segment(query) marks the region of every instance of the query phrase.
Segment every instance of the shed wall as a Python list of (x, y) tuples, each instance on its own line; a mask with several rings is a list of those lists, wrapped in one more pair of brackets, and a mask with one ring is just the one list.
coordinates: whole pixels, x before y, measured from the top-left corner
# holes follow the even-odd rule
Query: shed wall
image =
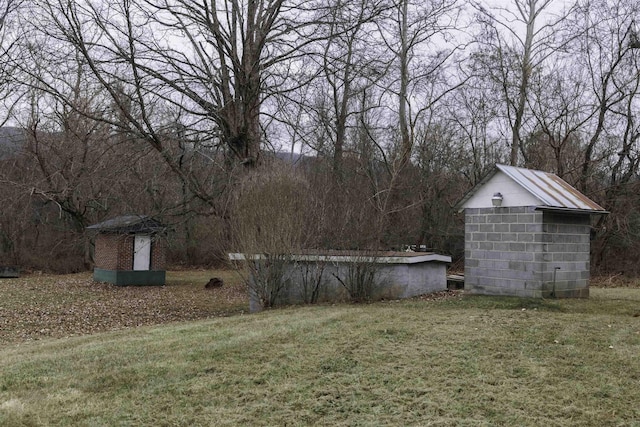
[(536, 211), (531, 207), (504, 207), (502, 208), (474, 208), (465, 210), (465, 288), (474, 293), (497, 295), (511, 295), (533, 297), (541, 297), (542, 271), (542, 257), (537, 255), (542, 253), (543, 244), (542, 212)]
[(465, 209), (465, 288), (474, 293), (496, 295), (508, 295), (528, 297), (587, 297), (589, 280), (589, 243), (590, 223), (588, 215), (537, 211), (533, 205), (527, 207), (471, 208)]
[(589, 297), (590, 261), (590, 217), (586, 214), (573, 214), (545, 212), (543, 216), (543, 229), (545, 236), (542, 276), (546, 295), (552, 295), (558, 297)]
[(95, 245), (95, 267), (100, 269), (111, 270), (132, 270), (133, 243), (133, 237), (128, 235), (106, 234), (101, 233), (96, 236)]
[[(318, 284), (318, 291), (317, 302), (330, 302), (345, 301), (349, 299), (348, 293), (340, 280), (346, 282), (359, 263), (363, 271), (375, 271), (374, 285), (370, 296), (372, 300), (409, 298), (415, 296), (440, 291), (447, 290), (446, 269), (446, 263), (429, 261), (425, 262), (406, 264), (390, 264), (361, 261), (357, 262), (346, 262), (285, 261), (283, 278), (285, 285), (278, 296), (277, 305), (298, 304), (312, 302), (312, 289)], [(252, 311), (258, 310), (260, 306), (259, 297), (250, 286), (250, 307)]]
[(531, 194), (523, 189), (520, 185), (502, 171), (498, 171), (489, 181), (482, 186), (478, 188), (471, 198), (464, 204), (465, 208), (487, 208), (492, 207), (491, 199), (495, 193), (499, 192), (503, 195), (502, 207), (512, 207), (533, 206), (538, 205), (542, 202)]
[[(133, 270), (133, 257), (134, 235), (121, 235), (115, 234), (101, 233), (96, 236), (95, 245), (95, 267), (99, 269), (117, 271), (128, 271)], [(154, 237), (152, 242), (151, 255), (151, 270), (164, 270), (166, 267), (166, 255), (167, 245), (164, 238)]]
[(166, 270), (166, 262), (167, 244), (166, 239), (159, 236), (154, 236), (152, 241), (151, 258), (151, 270)]

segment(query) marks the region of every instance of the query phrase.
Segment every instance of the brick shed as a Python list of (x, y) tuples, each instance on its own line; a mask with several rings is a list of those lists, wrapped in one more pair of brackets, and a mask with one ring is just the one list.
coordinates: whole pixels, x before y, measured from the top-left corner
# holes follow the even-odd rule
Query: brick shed
[(554, 174), (533, 170), (497, 164), (495, 169), (490, 173), (457, 204), (458, 209), (465, 212), (465, 289), (477, 294), (521, 296), (526, 297), (589, 297), (591, 216), (595, 214), (607, 214), (604, 209)]
[(166, 276), (166, 242), (163, 238), (166, 228), (163, 224), (147, 216), (135, 215), (117, 217), (86, 228), (97, 231), (95, 242), (95, 254), (94, 281), (111, 283), (122, 286), (129, 285), (164, 285)]

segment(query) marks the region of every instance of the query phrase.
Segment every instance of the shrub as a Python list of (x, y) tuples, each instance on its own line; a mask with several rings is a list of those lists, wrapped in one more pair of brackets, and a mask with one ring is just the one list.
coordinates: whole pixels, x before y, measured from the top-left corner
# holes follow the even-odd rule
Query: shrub
[(247, 175), (240, 184), (234, 202), (232, 219), (235, 247), (250, 260), (247, 264), (249, 277), (244, 278), (250, 292), (259, 302), (262, 308), (273, 306), (289, 287), (289, 280), (285, 278), (285, 266), (291, 259), (292, 254), (299, 252), (307, 239), (306, 226), (310, 203), (311, 193), (305, 180), (293, 169), (281, 166), (277, 169), (273, 168), (260, 169)]

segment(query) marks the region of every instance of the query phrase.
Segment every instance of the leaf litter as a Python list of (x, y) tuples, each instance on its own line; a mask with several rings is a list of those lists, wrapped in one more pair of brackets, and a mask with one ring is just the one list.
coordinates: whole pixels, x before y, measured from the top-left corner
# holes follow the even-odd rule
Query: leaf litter
[[(0, 279), (0, 344), (16, 343), (47, 338), (60, 338), (172, 322), (189, 321), (237, 314), (247, 309), (247, 293), (239, 280), (225, 280), (225, 286), (214, 290), (204, 289), (205, 277), (219, 272), (201, 272), (191, 280), (182, 280), (177, 284), (168, 283), (164, 286), (133, 286), (123, 287), (110, 284), (93, 282), (90, 273), (60, 276), (39, 274), (28, 275), (18, 279)], [(222, 272), (231, 278), (231, 273)], [(181, 271), (178, 275), (188, 274)]]

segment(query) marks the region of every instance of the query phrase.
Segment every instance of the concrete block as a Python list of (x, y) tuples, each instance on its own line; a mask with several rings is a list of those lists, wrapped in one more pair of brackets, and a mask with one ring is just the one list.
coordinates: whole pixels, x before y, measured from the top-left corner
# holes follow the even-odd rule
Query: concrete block
[(465, 258), (464, 263), (465, 268), (470, 267), (477, 267), (479, 264), (479, 260), (475, 259), (466, 259)]
[(530, 252), (542, 252), (543, 250), (544, 245), (541, 243), (525, 243), (525, 251)]
[(490, 262), (490, 268), (494, 269), (495, 270), (508, 269), (509, 267), (509, 261), (507, 260), (493, 260), (491, 261)]
[(502, 223), (503, 221), (502, 219), (503, 215), (499, 215), (495, 214), (497, 215), (488, 215), (487, 218), (487, 223), (494, 223), (492, 224), (498, 223)]
[(515, 224), (511, 223), (513, 224), (509, 224), (509, 231), (515, 233), (519, 233), (526, 232), (526, 224)]
[(477, 282), (478, 286), (486, 287), (487, 286), (493, 286), (495, 283), (495, 278), (491, 278), (487, 277), (479, 276)]
[(487, 241), (487, 233), (483, 233), (477, 232), (479, 233), (472, 233), (472, 240), (475, 241)]
[(472, 223), (478, 223), (476, 224), (486, 223), (487, 221), (487, 216), (485, 215), (477, 215), (473, 217), (472, 218)]
[(505, 232), (509, 232), (510, 230), (510, 224), (506, 223), (502, 223), (498, 224), (495, 224), (494, 226), (494, 230), (492, 231), (504, 233)]
[(486, 232), (492, 232), (496, 231), (494, 228), (500, 224), (479, 224), (479, 227), (477, 231), (488, 233)]
[(532, 223), (526, 223), (528, 224), (524, 224), (525, 228), (525, 232), (532, 233), (542, 233), (543, 231), (543, 225), (539, 223), (535, 223), (531, 224)]
[(522, 270), (504, 270), (505, 272), (509, 272), (509, 278), (515, 280), (522, 281), (523, 285), (525, 281), (532, 281), (533, 279), (533, 273), (531, 272), (526, 271)]
[(531, 261), (534, 261), (534, 255), (533, 253), (521, 252), (504, 252), (506, 253), (502, 253), (502, 259), (509, 260)]
[[(486, 233), (485, 239), (481, 239), (481, 240), (485, 240), (493, 242), (500, 242), (502, 239), (502, 234), (500, 233)], [(480, 234), (482, 233), (477, 233)]]
[(514, 223), (519, 222), (519, 215), (517, 214), (509, 214), (507, 215), (503, 215), (502, 220), (502, 222), (507, 223)]
[(546, 245), (546, 248), (547, 252), (551, 253), (566, 252), (567, 250), (567, 245), (562, 243), (550, 243)]
[(517, 220), (512, 222), (517, 222), (523, 224), (530, 224), (534, 223), (534, 214), (518, 214), (517, 216)]
[(501, 240), (504, 242), (516, 242), (518, 239), (518, 234), (516, 233), (502, 233)]
[(536, 242), (547, 243), (552, 241), (552, 235), (551, 235), (547, 233), (541, 233), (539, 234), (533, 234), (533, 241)]
[(565, 235), (557, 235), (559, 236), (563, 236), (564, 238), (564, 242), (569, 243), (583, 243), (582, 240), (582, 236), (575, 234), (567, 234)]
[(516, 241), (521, 242), (532, 242), (537, 241), (537, 237), (535, 236), (540, 236), (540, 235), (529, 233), (519, 233), (518, 232)]
[(509, 247), (508, 250), (513, 251), (526, 251), (526, 244), (524, 243), (508, 243)]
[(479, 246), (478, 249), (483, 250), (494, 250), (494, 243), (490, 242), (479, 242)]
[(465, 223), (465, 233), (469, 233), (476, 232), (479, 230), (479, 224)]
[(486, 268), (479, 268), (475, 270), (475, 274), (479, 277), (482, 277), (487, 278), (494, 277), (494, 271)]
[(525, 271), (525, 262), (521, 261), (509, 261), (508, 264), (508, 269), (512, 270)]
[(504, 252), (505, 251), (509, 251), (511, 243), (505, 242), (498, 242), (493, 244), (493, 249), (496, 251)]

